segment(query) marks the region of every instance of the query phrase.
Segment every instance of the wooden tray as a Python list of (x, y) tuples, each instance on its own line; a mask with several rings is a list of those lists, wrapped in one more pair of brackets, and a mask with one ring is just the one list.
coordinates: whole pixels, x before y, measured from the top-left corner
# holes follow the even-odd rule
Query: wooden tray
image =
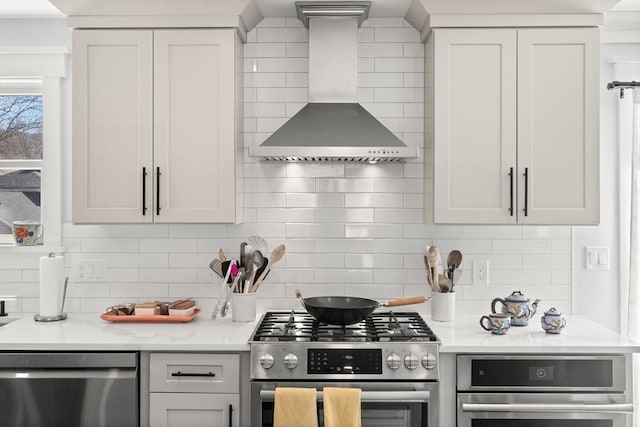
[(136, 315), (116, 315), (104, 313), (100, 315), (101, 319), (112, 322), (145, 323), (182, 323), (191, 321), (200, 313), (201, 309), (196, 308), (193, 314), (188, 316), (164, 315), (148, 315), (144, 316)]

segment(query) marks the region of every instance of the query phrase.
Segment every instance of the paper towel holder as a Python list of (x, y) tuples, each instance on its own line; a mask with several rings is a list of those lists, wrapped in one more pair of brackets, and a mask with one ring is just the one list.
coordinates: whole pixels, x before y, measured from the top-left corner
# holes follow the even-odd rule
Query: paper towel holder
[(67, 313), (64, 313), (64, 307), (66, 296), (67, 286), (69, 278), (70, 277), (66, 277), (63, 290), (63, 296), (59, 314), (51, 316), (43, 316), (39, 314), (33, 316), (35, 321), (44, 322), (58, 321), (67, 319)]

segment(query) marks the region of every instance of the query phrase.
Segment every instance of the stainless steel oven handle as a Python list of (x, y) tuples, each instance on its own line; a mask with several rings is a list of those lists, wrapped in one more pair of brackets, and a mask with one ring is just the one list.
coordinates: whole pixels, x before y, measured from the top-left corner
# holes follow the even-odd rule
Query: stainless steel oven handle
[(33, 379), (89, 379), (93, 378), (100, 379), (127, 379), (136, 377), (136, 370), (123, 368), (108, 369), (71, 369), (29, 370), (31, 369), (23, 370), (18, 368), (10, 370), (0, 370), (0, 379), (28, 380)]
[(541, 412), (545, 413), (554, 412), (554, 413), (561, 412), (604, 413), (633, 413), (633, 404), (563, 404), (495, 404), (473, 403), (462, 403), (462, 412)]
[[(430, 391), (362, 391), (361, 396), (361, 402), (394, 402), (427, 403), (430, 401)], [(273, 401), (275, 397), (275, 391), (269, 390), (260, 390), (260, 399), (263, 401)], [(317, 400), (322, 402), (323, 396), (322, 391), (317, 391)]]

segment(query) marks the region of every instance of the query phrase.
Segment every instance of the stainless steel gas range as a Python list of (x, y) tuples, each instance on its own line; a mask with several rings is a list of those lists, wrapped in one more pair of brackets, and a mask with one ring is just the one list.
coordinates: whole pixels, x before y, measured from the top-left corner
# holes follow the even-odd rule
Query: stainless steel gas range
[(318, 392), (319, 423), (322, 427), (322, 388), (326, 386), (341, 387), (357, 387), (362, 389), (362, 426), (438, 427), (439, 365), (438, 349), (440, 342), (419, 314), (414, 312), (376, 312), (357, 324), (343, 327), (319, 323), (304, 311), (275, 311), (264, 314), (250, 340), (251, 354), (252, 425), (271, 426), (273, 418), (273, 402), (276, 387), (315, 387)]

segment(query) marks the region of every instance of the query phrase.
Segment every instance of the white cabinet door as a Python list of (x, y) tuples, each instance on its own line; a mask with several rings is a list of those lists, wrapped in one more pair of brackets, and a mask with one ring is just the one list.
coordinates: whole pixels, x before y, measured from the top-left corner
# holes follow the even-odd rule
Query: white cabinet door
[(235, 77), (234, 30), (166, 30), (154, 32), (154, 152), (159, 201), (155, 208), (155, 222), (233, 222), (235, 218), (235, 174), (234, 81)]
[(239, 426), (239, 394), (206, 394), (184, 393), (150, 393), (150, 412), (149, 425), (155, 427), (224, 427)]
[[(152, 216), (149, 208), (143, 216), (143, 194), (147, 197), (146, 206), (150, 208), (151, 195), (143, 189), (143, 167), (150, 173), (153, 165), (152, 152), (152, 89), (152, 32), (143, 30), (75, 30), (73, 37), (73, 221), (78, 223), (89, 222), (152, 222)], [(147, 179), (147, 190), (151, 189), (151, 181)]]
[[(597, 224), (599, 220), (599, 105), (598, 80), (599, 61), (598, 48), (599, 44), (598, 29), (594, 28), (576, 29), (528, 29), (518, 30), (518, 162), (520, 186), (518, 219), (520, 223), (543, 224)], [(525, 193), (525, 171), (528, 175)]]
[(524, 224), (597, 224), (599, 220), (599, 167), (598, 30), (594, 28), (538, 29), (434, 29), (433, 101), (434, 105), (433, 129), (434, 141), (434, 223)]
[(511, 29), (437, 29), (433, 32), (434, 42), (434, 198), (434, 222), (439, 223), (515, 223), (516, 215), (509, 210), (515, 202), (515, 181), (512, 188), (509, 172), (516, 167), (516, 31)]

